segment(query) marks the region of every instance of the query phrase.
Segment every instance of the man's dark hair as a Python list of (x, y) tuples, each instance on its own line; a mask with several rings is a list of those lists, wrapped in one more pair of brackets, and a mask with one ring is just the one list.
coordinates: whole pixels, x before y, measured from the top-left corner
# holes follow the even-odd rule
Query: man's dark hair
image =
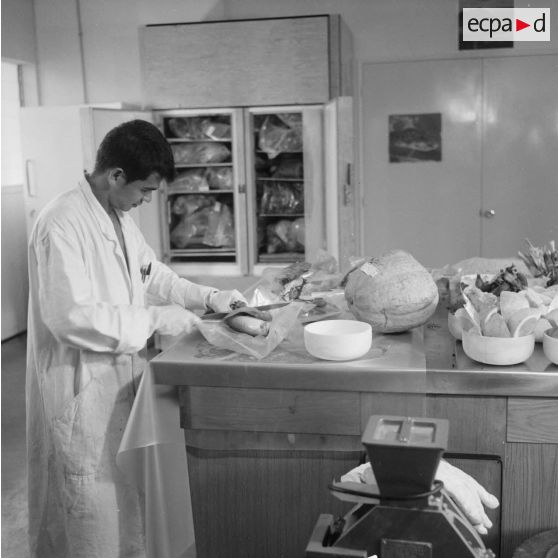
[(146, 180), (152, 173), (156, 172), (169, 182), (173, 180), (175, 176), (174, 160), (172, 150), (169, 144), (157, 127), (146, 121), (137, 119), (123, 123), (109, 131), (103, 139), (97, 151), (95, 167), (95, 172), (100, 172), (113, 168), (119, 167), (123, 169), (128, 183), (137, 180)]

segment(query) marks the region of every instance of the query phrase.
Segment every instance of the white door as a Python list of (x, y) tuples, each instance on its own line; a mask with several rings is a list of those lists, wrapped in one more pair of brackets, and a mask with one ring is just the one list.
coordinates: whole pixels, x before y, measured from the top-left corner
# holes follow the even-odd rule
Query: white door
[(28, 236), (39, 211), (57, 195), (75, 186), (82, 175), (84, 167), (84, 161), (81, 140), (82, 135), (79, 114), (79, 107), (67, 106), (63, 107), (42, 107), (22, 108), (21, 113), (21, 125), (22, 153), (25, 166), (25, 186), (24, 190), (25, 202), (26, 223)]
[[(92, 171), (97, 147), (104, 136), (111, 128), (127, 120), (140, 118), (151, 121), (151, 112), (121, 110), (113, 108), (71, 106), (63, 107), (31, 107), (21, 109), (21, 123), (22, 153), (25, 164), (25, 195), (26, 221), (28, 236), (39, 212), (46, 204), (59, 194), (74, 187), (83, 175), (84, 170)], [(136, 213), (135, 218), (139, 220)]]
[(482, 221), (482, 255), (489, 257), (510, 257), (526, 247), (524, 239), (529, 238), (535, 245), (543, 245), (553, 239), (558, 241), (558, 55), (485, 59), (484, 64), (484, 87), (485, 91), (483, 169), (483, 210), (487, 216)]
[[(480, 247), (480, 191), (481, 129), (480, 125), (481, 103), (481, 62), (477, 60), (438, 60), (408, 62), (364, 64), (362, 69), (361, 112), (362, 145), (363, 235), (363, 254), (373, 256), (394, 248), (407, 250), (426, 266), (436, 267), (478, 254)], [(424, 153), (419, 151), (425, 144), (418, 143), (416, 152), (402, 162), (390, 162), (390, 115), (393, 126), (415, 121), (417, 114), (419, 123), (426, 121), (419, 115), (439, 115), (441, 143), (441, 160), (436, 160), (436, 152), (428, 153), (428, 149), (436, 144), (430, 140)], [(392, 140), (391, 151), (395, 159), (400, 155), (397, 141)]]

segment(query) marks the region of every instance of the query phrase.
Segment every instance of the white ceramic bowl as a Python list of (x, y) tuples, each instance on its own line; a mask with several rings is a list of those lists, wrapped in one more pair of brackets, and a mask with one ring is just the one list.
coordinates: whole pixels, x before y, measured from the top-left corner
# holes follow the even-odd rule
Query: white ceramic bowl
[(558, 328), (554, 328), (545, 331), (543, 335), (543, 339), (542, 341), (543, 347), (543, 351), (546, 357), (554, 364), (558, 364)]
[(536, 342), (542, 343), (545, 331), (552, 328), (551, 323), (546, 319), (541, 317), (538, 321), (534, 333)]
[(448, 315), (448, 328), (450, 332), (455, 339), (462, 340), (462, 327), (460, 322), (458, 318), (453, 313), (449, 312)]
[(467, 356), (474, 360), (485, 364), (496, 365), (511, 365), (520, 363), (525, 361), (532, 355), (535, 345), (535, 335), (531, 334), (527, 336), (502, 338), (504, 337), (493, 337), (483, 336), (465, 331), (462, 331), (462, 343), (463, 349)]
[(372, 343), (372, 327), (368, 323), (352, 320), (325, 320), (309, 324), (304, 327), (304, 340), (307, 351), (314, 357), (326, 360), (341, 361), (356, 359), (363, 356), (370, 350)]

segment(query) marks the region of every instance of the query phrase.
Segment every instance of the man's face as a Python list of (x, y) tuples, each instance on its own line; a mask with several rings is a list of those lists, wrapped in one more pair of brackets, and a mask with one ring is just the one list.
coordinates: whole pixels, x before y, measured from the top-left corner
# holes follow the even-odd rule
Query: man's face
[(111, 206), (124, 211), (128, 211), (134, 207), (138, 206), (142, 203), (149, 203), (152, 198), (152, 193), (160, 188), (165, 183), (158, 173), (152, 173), (146, 180), (137, 180), (127, 183), (123, 174), (116, 180), (115, 185), (111, 190), (109, 200)]

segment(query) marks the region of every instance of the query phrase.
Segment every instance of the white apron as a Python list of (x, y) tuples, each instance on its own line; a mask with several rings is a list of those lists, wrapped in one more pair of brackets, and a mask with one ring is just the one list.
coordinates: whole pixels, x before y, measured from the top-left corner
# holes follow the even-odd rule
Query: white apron
[[(143, 517), (141, 496), (116, 467), (115, 458), (145, 363), (139, 354), (153, 330), (145, 303), (146, 294), (166, 304), (179, 304), (188, 308), (202, 308), (209, 289), (182, 279), (156, 259), (131, 217), (119, 212), (128, 258), (128, 266), (109, 217), (92, 193), (87, 181), (82, 181), (79, 187), (58, 197), (43, 210), (34, 227), (29, 244), (30, 295), (29, 300), (26, 394), (29, 492), (30, 549), (32, 558), (120, 558), (145, 557)], [(150, 264), (152, 272), (142, 283), (141, 267)]]

